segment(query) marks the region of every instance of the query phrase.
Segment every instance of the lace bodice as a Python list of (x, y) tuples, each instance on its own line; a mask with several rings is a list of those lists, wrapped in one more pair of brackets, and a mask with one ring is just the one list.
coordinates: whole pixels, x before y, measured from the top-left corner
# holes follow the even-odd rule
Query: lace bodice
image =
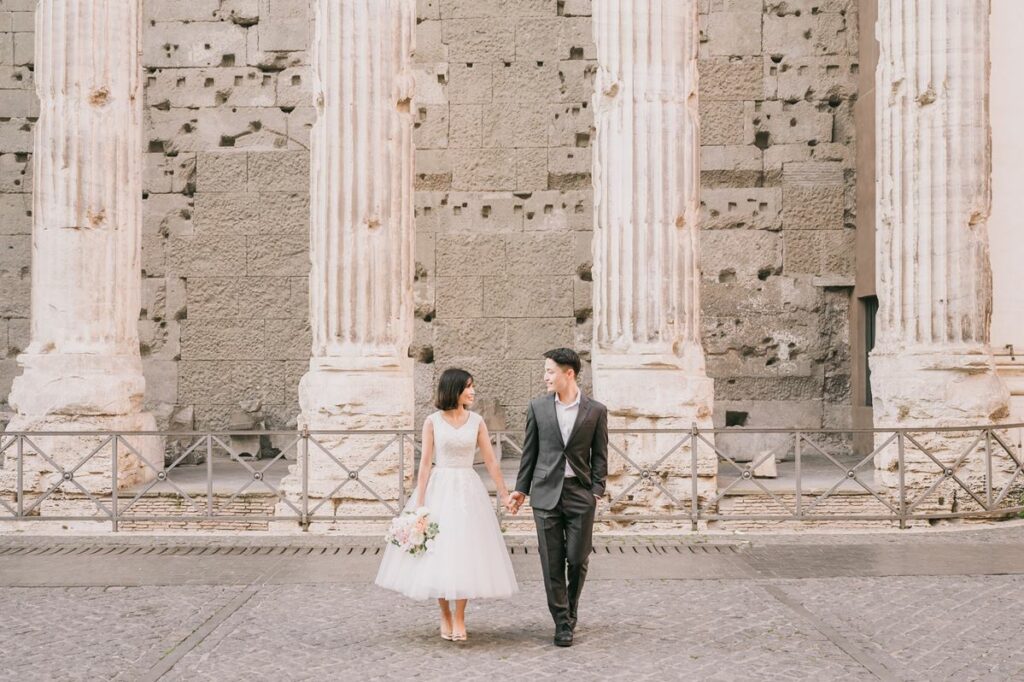
[(432, 420), (434, 439), (434, 466), (440, 468), (472, 468), (476, 449), (476, 444), (481, 418), (479, 414), (470, 412), (466, 423), (457, 428), (448, 423), (439, 411), (434, 413), (428, 418)]

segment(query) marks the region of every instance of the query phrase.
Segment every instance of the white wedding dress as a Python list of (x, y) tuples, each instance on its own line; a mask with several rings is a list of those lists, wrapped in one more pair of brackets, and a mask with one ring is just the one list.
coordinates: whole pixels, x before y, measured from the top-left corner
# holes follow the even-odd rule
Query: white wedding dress
[[(466, 423), (457, 429), (446, 421), (439, 411), (428, 417), (432, 421), (434, 442), (434, 461), (423, 504), (440, 527), (431, 552), (415, 557), (390, 544), (386, 548), (375, 582), (379, 586), (396, 591), (413, 599), (443, 598), (448, 600), (509, 597), (519, 591), (516, 579), (489, 494), (473, 467), (478, 432), (482, 418), (472, 411)], [(407, 511), (416, 509), (415, 492), (406, 507)]]

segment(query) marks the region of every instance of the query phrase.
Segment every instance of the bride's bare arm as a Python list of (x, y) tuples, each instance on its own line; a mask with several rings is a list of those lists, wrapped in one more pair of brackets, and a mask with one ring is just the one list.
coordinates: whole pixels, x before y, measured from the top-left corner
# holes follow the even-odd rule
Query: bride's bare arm
[(430, 476), (434, 451), (434, 443), (432, 422), (429, 418), (424, 421), (422, 432), (422, 447), (420, 464), (417, 482), (417, 506), (423, 506), (425, 499), (425, 495)]
[(489, 433), (485, 423), (481, 420), (478, 432), (477, 445), (483, 455), (484, 463), (488, 472), (495, 484), (499, 499), (503, 506), (508, 502), (508, 491), (490, 441)]

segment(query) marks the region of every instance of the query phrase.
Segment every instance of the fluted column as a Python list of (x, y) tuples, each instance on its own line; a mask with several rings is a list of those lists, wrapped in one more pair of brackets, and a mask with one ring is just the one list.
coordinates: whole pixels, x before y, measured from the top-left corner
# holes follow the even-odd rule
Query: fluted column
[[(312, 47), (314, 104), (319, 114), (311, 135), (311, 232), (310, 317), (313, 341), (310, 369), (299, 383), (301, 421), (311, 429), (411, 429), (414, 409), (413, 362), (407, 355), (413, 329), (413, 156), (411, 102), (413, 88), (412, 59), (416, 13), (415, 0), (318, 0), (315, 5), (315, 35)], [(349, 474), (315, 447), (310, 460), (310, 494), (345, 500), (347, 513), (382, 513), (376, 495), (391, 501), (399, 498), (397, 471), (399, 449), (396, 445), (379, 454), (358, 476), (374, 493), (354, 481), (332, 496), (332, 492)], [(323, 439), (329, 450), (348, 468), (358, 468), (391, 439), (353, 436)]]
[[(595, 397), (608, 405), (613, 426), (630, 428), (710, 426), (714, 387), (706, 375), (700, 336), (699, 283), (699, 184), (700, 180), (697, 59), (699, 35), (697, 0), (593, 0), (593, 28), (599, 62), (593, 99), (596, 131), (593, 167), (595, 194), (594, 259), (594, 345), (592, 353)], [(635, 457), (658, 459), (658, 441), (629, 443)], [(612, 480), (628, 473), (622, 461), (612, 461)], [(701, 472), (713, 483), (714, 459), (709, 457)], [(639, 504), (665, 503), (654, 491)], [(689, 472), (688, 462), (674, 471), (680, 479)], [(688, 493), (688, 483), (677, 479), (680, 493)], [(670, 466), (687, 458), (677, 457)]]
[[(880, 1), (878, 29), (880, 56), (877, 77), (877, 288), (879, 300), (876, 343), (871, 360), (875, 423), (879, 426), (948, 426), (991, 423), (1008, 415), (1008, 391), (994, 370), (989, 340), (992, 305), (992, 279), (989, 257), (988, 222), (991, 206), (991, 139), (989, 117), (989, 0), (932, 0), (928, 2)], [(886, 451), (875, 460), (882, 473), (895, 475), (895, 453)], [(930, 440), (937, 452), (957, 452), (955, 438)], [(912, 457), (907, 472), (915, 472)]]
[[(34, 129), (34, 173), (31, 312), (31, 343), (18, 360), (25, 372), (14, 380), (10, 399), (18, 414), (7, 430), (117, 429), (135, 430), (156, 428), (152, 416), (142, 412), (145, 383), (142, 372), (137, 329), (140, 305), (140, 256), (142, 172), (142, 97), (140, 55), (141, 3), (137, 0), (40, 0), (35, 16), (35, 80), (41, 111)], [(144, 475), (128, 452), (122, 467), (123, 484)], [(62, 442), (71, 449), (63, 454), (72, 458), (76, 449), (65, 440), (51, 443), (51, 456), (62, 456)], [(90, 463), (77, 472), (83, 477), (93, 468)], [(109, 458), (104, 466), (109, 480)]]

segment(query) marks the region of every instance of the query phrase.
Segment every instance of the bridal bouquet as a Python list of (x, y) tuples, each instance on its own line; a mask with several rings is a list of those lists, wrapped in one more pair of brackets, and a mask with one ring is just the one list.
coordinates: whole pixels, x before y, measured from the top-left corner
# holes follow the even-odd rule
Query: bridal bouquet
[(419, 556), (426, 552), (431, 551), (434, 541), (439, 532), (439, 525), (430, 519), (430, 510), (425, 507), (419, 507), (414, 511), (406, 512), (392, 520), (385, 538), (386, 542), (394, 545), (414, 556)]

